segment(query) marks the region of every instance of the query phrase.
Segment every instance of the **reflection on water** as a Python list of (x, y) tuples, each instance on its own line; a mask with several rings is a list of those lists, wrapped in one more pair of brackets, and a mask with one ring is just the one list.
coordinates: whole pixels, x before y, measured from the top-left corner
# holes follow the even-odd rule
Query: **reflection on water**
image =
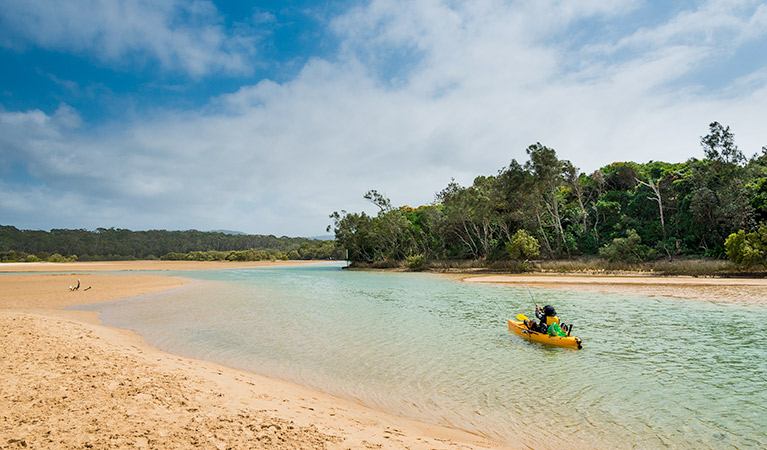
[(220, 281), (119, 302), (95, 304), (106, 324), (133, 329), (160, 349), (285, 379), (393, 413), (470, 430), (516, 446), (565, 445), (571, 448), (696, 448), (729, 449), (760, 448), (767, 438), (767, 311), (766, 307), (561, 291), (533, 290), (538, 302), (552, 304), (584, 341), (584, 350), (576, 351), (528, 342), (507, 332), (506, 320), (521, 312), (532, 315), (533, 303), (527, 290), (513, 287), (469, 284), (430, 274), (349, 272), (334, 265), (186, 272), (184, 276)]

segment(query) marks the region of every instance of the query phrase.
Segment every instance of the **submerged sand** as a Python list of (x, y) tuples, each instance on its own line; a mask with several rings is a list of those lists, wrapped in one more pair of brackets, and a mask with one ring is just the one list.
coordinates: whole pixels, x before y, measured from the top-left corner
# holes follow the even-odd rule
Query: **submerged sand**
[[(40, 272), (65, 271), (57, 274), (0, 275), (0, 387), (0, 448), (62, 448), (257, 449), (466, 449), (509, 448), (467, 432), (397, 417), (287, 382), (206, 362), (179, 357), (154, 349), (132, 332), (99, 325), (95, 313), (59, 309), (66, 306), (135, 296), (184, 286), (189, 280), (148, 275), (122, 275), (70, 272), (86, 270), (163, 270), (160, 262), (142, 263), (101, 264), (75, 268), (72, 263), (41, 266)], [(167, 270), (218, 268), (220, 264), (173, 264)], [(68, 288), (79, 280), (81, 287), (75, 292)]]

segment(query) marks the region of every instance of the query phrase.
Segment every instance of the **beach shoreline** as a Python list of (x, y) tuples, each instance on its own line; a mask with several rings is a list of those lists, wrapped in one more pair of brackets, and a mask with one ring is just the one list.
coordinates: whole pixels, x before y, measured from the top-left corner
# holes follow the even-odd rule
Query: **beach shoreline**
[[(0, 266), (0, 318), (0, 368), (5, 376), (0, 392), (0, 445), (4, 448), (156, 448), (168, 449), (211, 448), (328, 449), (367, 448), (398, 449), (495, 449), (512, 448), (464, 431), (388, 414), (291, 383), (201, 360), (196, 360), (166, 353), (148, 345), (140, 336), (130, 331), (101, 325), (95, 312), (61, 309), (76, 305), (138, 296), (188, 286), (193, 280), (140, 273), (145, 271), (287, 266), (304, 262), (212, 263), (151, 261), (95, 263), (28, 263)], [(135, 272), (139, 273), (107, 274), (98, 272)], [(80, 288), (70, 291), (79, 279)]]

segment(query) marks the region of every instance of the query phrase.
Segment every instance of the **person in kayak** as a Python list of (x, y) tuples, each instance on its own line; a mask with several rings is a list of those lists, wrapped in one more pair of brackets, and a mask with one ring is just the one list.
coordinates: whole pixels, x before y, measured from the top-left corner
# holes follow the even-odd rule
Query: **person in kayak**
[(549, 305), (545, 305), (542, 309), (536, 305), (536, 316), (540, 321), (540, 332), (545, 333), (547, 332), (549, 326), (555, 323), (559, 325), (560, 321), (553, 306)]

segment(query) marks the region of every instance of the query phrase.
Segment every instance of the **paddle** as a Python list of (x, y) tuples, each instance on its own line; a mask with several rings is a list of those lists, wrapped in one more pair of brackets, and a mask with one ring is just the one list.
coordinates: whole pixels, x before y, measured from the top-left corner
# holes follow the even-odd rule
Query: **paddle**
[(525, 316), (526, 315), (520, 313), (520, 314), (517, 315), (516, 319), (523, 322), (529, 319)]

